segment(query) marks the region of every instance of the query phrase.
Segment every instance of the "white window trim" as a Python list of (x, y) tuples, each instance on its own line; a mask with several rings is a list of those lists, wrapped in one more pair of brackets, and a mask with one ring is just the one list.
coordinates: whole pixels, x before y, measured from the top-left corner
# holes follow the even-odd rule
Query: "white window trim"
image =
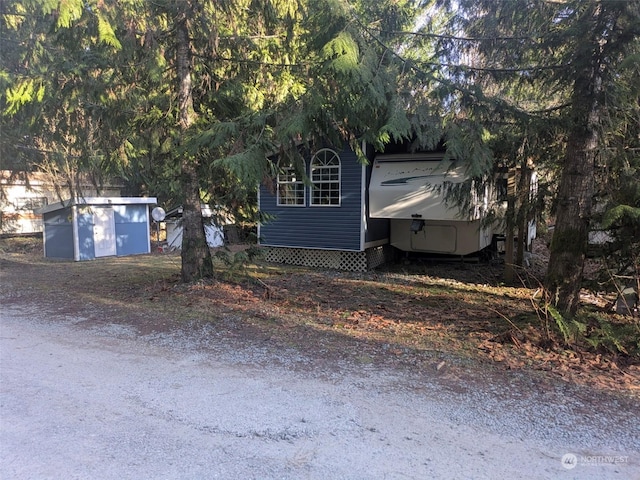
[[(312, 158), (309, 165), (311, 186), (309, 188), (309, 207), (324, 207), (333, 208), (341, 206), (342, 198), (342, 176), (341, 167), (342, 161), (338, 153), (331, 149), (325, 148), (315, 153)], [(313, 174), (314, 162), (318, 157), (318, 155), (325, 152), (330, 152), (338, 162), (337, 168), (338, 168), (338, 181), (319, 181), (315, 182), (313, 179)], [(313, 189), (316, 184), (326, 184), (329, 183), (338, 183), (338, 204), (322, 204), (314, 203)], [(320, 165), (325, 167), (334, 168), (332, 166)]]
[[(305, 207), (307, 203), (307, 190), (304, 186), (304, 182), (301, 180), (289, 181), (285, 181), (281, 180), (281, 175), (279, 172), (277, 176), (276, 189), (276, 198), (277, 196), (276, 204), (277, 206), (288, 207)], [(301, 185), (302, 187), (303, 203), (290, 203), (282, 202), (280, 193), (282, 185)], [(287, 172), (291, 172), (296, 173), (294, 167), (281, 167)]]

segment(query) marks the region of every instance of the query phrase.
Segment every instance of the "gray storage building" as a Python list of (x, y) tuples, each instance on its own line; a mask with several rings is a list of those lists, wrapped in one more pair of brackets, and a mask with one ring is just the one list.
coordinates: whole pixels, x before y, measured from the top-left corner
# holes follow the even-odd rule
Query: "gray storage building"
[(86, 197), (67, 200), (45, 206), (38, 211), (43, 217), (43, 236), (45, 257), (54, 258), (66, 258), (78, 261), (108, 256), (121, 256), (150, 253), (151, 249), (149, 206), (157, 203), (157, 199), (153, 197)]

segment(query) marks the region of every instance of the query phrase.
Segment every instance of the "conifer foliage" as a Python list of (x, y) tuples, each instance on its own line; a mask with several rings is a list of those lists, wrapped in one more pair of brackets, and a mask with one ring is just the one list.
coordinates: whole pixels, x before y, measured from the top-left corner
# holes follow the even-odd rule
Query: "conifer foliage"
[(183, 204), (182, 279), (187, 282), (214, 275), (205, 238), (199, 204), (209, 201), (218, 203), (218, 195), (234, 196), (238, 204), (270, 169), (267, 155), (278, 151), (286, 162), (300, 161), (298, 145), (326, 139), (338, 145), (347, 140), (359, 151), (363, 140), (382, 146), (392, 136), (406, 135), (408, 126), (396, 88), (398, 61), (364, 34), (369, 25), (379, 22), (398, 28), (408, 27), (419, 12), (418, 3), (409, 0), (376, 2), (373, 8), (368, 2), (288, 0), (128, 0), (123, 2), (34, 0), (18, 3), (2, 2), (3, 49), (2, 68), (2, 121), (10, 135), (3, 139), (2, 150), (32, 161), (30, 166), (42, 169), (47, 164), (51, 171), (120, 173), (138, 193), (154, 193), (167, 202)]
[[(471, 178), (466, 191), (453, 192), (462, 204), (472, 197), (470, 187), (482, 190), (500, 169), (518, 170), (522, 187), (532, 167), (542, 171), (549, 183), (539, 190), (552, 200), (555, 225), (546, 285), (560, 313), (573, 315), (578, 305), (588, 234), (596, 219), (619, 238), (619, 269), (629, 268), (629, 258), (638, 258), (636, 236), (638, 221), (638, 163), (640, 2), (615, 0), (247, 0), (126, 0), (114, 3), (97, 0), (25, 0), (21, 2), (0, 1), (0, 128), (0, 153), (4, 168), (35, 168), (48, 171), (74, 190), (79, 173), (91, 173), (97, 186), (105, 176), (117, 174), (126, 178), (133, 192), (158, 196), (167, 205), (182, 204), (185, 210), (181, 277), (188, 282), (214, 274), (200, 213), (200, 203), (231, 205), (249, 216), (256, 183), (276, 173), (268, 155), (294, 165), (301, 161), (301, 147), (328, 141), (339, 147), (346, 141), (360, 155), (363, 141), (381, 151), (389, 142), (403, 142), (415, 149), (445, 148), (447, 157), (466, 162)], [(511, 198), (507, 224), (521, 231), (535, 199)]]
[(554, 304), (563, 315), (574, 316), (578, 306), (589, 232), (593, 228), (594, 202), (600, 207), (609, 202), (607, 218), (630, 221), (639, 205), (633, 195), (625, 196), (626, 207), (610, 209), (613, 195), (597, 196), (604, 191), (596, 187), (595, 178), (608, 185), (624, 170), (638, 173), (633, 166), (637, 164), (637, 128), (640, 110), (637, 82), (640, 48), (640, 3), (632, 1), (606, 0), (570, 0), (559, 2), (544, 0), (462, 0), (454, 2), (444, 1), (439, 4), (452, 12), (445, 34), (438, 37), (442, 62), (458, 92), (458, 96), (473, 114), (473, 119), (493, 132), (493, 153), (515, 160), (523, 167), (529, 163), (550, 174), (555, 222), (550, 258), (545, 284)]

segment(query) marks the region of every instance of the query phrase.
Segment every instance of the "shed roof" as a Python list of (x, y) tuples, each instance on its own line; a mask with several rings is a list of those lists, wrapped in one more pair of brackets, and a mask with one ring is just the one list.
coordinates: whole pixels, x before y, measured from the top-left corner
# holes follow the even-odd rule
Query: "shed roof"
[[(170, 210), (166, 214), (166, 218), (173, 218), (173, 217), (177, 218), (182, 216), (184, 209), (183, 205), (180, 205)], [(208, 218), (213, 216), (213, 211), (212, 207), (207, 204), (201, 204), (201, 212), (203, 217)]]
[(81, 198), (75, 198), (47, 205), (37, 210), (36, 213), (43, 214), (58, 210), (67, 208), (71, 206), (85, 206), (94, 205), (98, 206), (103, 205), (122, 205), (145, 204), (157, 204), (157, 197), (83, 197)]

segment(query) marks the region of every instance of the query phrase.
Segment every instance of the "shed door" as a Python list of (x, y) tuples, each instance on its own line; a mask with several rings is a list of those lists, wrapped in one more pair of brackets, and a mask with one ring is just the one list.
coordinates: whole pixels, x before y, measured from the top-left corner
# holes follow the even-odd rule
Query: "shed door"
[(114, 212), (111, 207), (93, 207), (93, 213), (94, 225), (93, 229), (94, 245), (94, 251), (95, 257), (116, 256), (116, 246), (115, 223)]

